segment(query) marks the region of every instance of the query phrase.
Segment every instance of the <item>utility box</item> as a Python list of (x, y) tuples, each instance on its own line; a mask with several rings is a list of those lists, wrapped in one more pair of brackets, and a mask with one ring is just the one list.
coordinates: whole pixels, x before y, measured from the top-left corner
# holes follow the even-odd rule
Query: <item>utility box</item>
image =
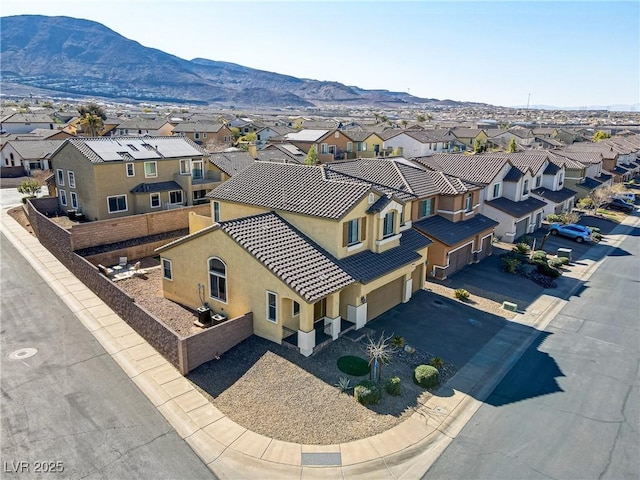
[(203, 325), (207, 325), (211, 323), (211, 312), (210, 307), (206, 306), (202, 306), (197, 308), (198, 318), (198, 322)]
[(557, 253), (557, 257), (559, 258), (563, 257), (568, 259), (571, 263), (572, 259), (572, 249), (566, 248), (558, 248)]
[(502, 308), (509, 311), (516, 312), (517, 312), (517, 304), (511, 302), (505, 301), (504, 301), (502, 305)]

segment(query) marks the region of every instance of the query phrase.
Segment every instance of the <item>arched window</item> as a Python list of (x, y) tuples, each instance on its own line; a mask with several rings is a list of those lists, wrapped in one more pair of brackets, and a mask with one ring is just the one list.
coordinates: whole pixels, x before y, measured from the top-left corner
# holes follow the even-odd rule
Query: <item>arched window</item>
[(208, 260), (209, 266), (210, 298), (212, 298), (226, 303), (227, 297), (226, 266), (223, 261), (218, 258), (212, 258)]

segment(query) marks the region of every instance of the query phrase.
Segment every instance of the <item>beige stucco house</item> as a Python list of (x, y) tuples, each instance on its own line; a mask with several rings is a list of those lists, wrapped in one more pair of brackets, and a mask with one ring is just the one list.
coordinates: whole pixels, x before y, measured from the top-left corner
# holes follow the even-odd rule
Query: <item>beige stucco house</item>
[(336, 338), (349, 328), (361, 328), (368, 322), (401, 302), (407, 302), (415, 291), (424, 287), (429, 238), (410, 228), (411, 201), (367, 181), (354, 182), (332, 177), (324, 166), (309, 166), (268, 162), (256, 162), (209, 193), (213, 213), (210, 219), (191, 215), (190, 235), (158, 249), (163, 267), (163, 293), (165, 297), (194, 309), (206, 303), (214, 312), (232, 318), (252, 311), (255, 334), (278, 343), (291, 342), (304, 355), (310, 355), (319, 342)]
[(174, 208), (196, 204), (214, 187), (221, 182), (221, 174), (208, 159), (208, 153), (188, 139), (179, 137), (137, 137), (103, 137), (67, 139), (50, 157), (50, 163), (54, 173), (59, 205), (62, 211), (75, 210), (81, 212), (87, 220), (101, 220)]

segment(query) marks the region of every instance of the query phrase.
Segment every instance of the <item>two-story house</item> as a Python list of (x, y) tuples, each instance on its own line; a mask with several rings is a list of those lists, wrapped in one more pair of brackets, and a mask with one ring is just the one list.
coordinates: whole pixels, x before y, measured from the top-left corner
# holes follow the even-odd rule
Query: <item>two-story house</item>
[(449, 150), (451, 142), (456, 138), (447, 130), (398, 130), (397, 133), (386, 133), (384, 143), (384, 148), (386, 152), (397, 151), (407, 158), (424, 156)]
[(16, 140), (5, 143), (0, 150), (0, 164), (4, 166), (17, 166), (22, 165), (26, 173), (30, 174), (32, 170), (40, 169), (41, 170), (50, 170), (49, 158), (52, 154), (65, 140)]
[(371, 158), (379, 156), (383, 152), (384, 141), (378, 133), (371, 131), (362, 131), (354, 129), (355, 130), (348, 130), (348, 134), (355, 145), (355, 156), (361, 158)]
[(428, 249), (428, 275), (443, 279), (467, 265), (481, 260), (492, 253), (493, 230), (498, 223), (478, 213), (480, 204), (480, 187), (441, 172), (426, 169), (401, 157), (389, 157), (382, 159), (359, 159), (354, 161), (336, 162), (326, 167), (331, 173), (331, 178), (335, 178), (335, 173), (340, 173), (347, 182), (367, 181), (382, 191), (397, 195), (412, 205), (402, 222), (407, 228), (410, 226), (426, 236), (433, 242)]
[(121, 122), (114, 131), (114, 136), (168, 136), (172, 134), (174, 126), (166, 119), (131, 118), (121, 121)]
[(231, 145), (234, 141), (234, 137), (233, 133), (225, 124), (210, 122), (180, 122), (173, 129), (173, 135), (182, 136), (190, 139), (199, 145), (204, 145), (212, 143), (220, 145)]
[(188, 139), (179, 137), (104, 137), (67, 139), (51, 154), (50, 161), (55, 177), (55, 182), (60, 208), (65, 212), (71, 209), (81, 211), (88, 220), (100, 220), (151, 212), (193, 204), (215, 186), (219, 179), (219, 173), (212, 172), (213, 168), (205, 151)]
[[(508, 160), (523, 173), (529, 170), (532, 176), (531, 187), (531, 196), (547, 203), (543, 209), (543, 215), (558, 214), (571, 211), (574, 207), (577, 192), (567, 187), (565, 183), (566, 171), (565, 165), (552, 162), (549, 152), (528, 151), (521, 153), (512, 153), (507, 155)], [(536, 220), (536, 229), (541, 226)]]
[(409, 300), (414, 292), (424, 286), (429, 239), (410, 228), (401, 229), (401, 223), (409, 206), (400, 197), (385, 193), (366, 182), (350, 182), (329, 178), (324, 166), (311, 166), (266, 162), (256, 162), (211, 191), (212, 224), (158, 249), (163, 267), (163, 293), (165, 297), (195, 309), (206, 302), (214, 312), (232, 318), (252, 311), (254, 334), (276, 342), (293, 344), (304, 355), (310, 355), (318, 343), (336, 338), (349, 327), (361, 328), (369, 321), (396, 305)]
[(35, 129), (45, 129), (54, 130), (54, 120), (50, 115), (38, 113), (11, 113), (0, 118), (0, 132), (12, 134), (23, 134), (31, 132)]
[(473, 150), (476, 143), (477, 143), (481, 146), (485, 146), (487, 142), (488, 138), (487, 132), (483, 129), (475, 128), (467, 128), (457, 127), (450, 130), (454, 138), (453, 143), (462, 150)]
[(338, 129), (328, 130), (322, 130), (304, 129), (302, 130), (288, 133), (281, 137), (283, 143), (290, 143), (296, 146), (306, 153), (310, 151), (311, 147), (315, 147), (317, 153), (318, 161), (322, 163), (351, 158), (355, 158), (354, 142), (347, 132), (342, 131)]
[(534, 176), (530, 168), (520, 169), (512, 164), (505, 154), (479, 154), (473, 155), (455, 154), (437, 155), (415, 159), (419, 163), (437, 171), (441, 171), (482, 187), (480, 194), (480, 213), (499, 223), (495, 228), (495, 235), (506, 242), (513, 242), (521, 236), (532, 232), (542, 224), (545, 202), (531, 196), (532, 183)]

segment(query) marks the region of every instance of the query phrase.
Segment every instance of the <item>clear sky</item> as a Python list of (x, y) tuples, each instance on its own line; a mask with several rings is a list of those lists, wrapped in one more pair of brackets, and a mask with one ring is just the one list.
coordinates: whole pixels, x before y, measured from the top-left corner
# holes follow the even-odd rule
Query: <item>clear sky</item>
[(640, 104), (640, 1), (519, 1), (515, 2), (455, 1), (440, 2), (430, 1), (298, 1), (126, 0), (95, 0), (73, 1), (51, 0), (1, 0), (0, 16), (24, 14), (63, 15), (97, 21), (128, 38), (186, 59), (201, 57), (299, 77), (333, 81), (365, 88), (408, 92), (419, 97), (483, 102), (498, 105), (551, 105), (560, 107), (603, 106)]

